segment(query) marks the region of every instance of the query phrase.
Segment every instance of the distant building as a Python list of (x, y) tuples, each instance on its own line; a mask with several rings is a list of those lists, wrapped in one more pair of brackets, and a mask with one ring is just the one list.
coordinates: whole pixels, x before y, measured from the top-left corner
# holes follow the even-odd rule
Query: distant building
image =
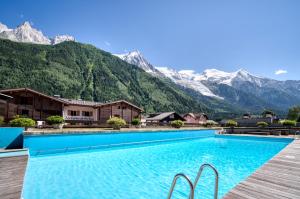
[(205, 124), (207, 122), (208, 118), (208, 116), (206, 114), (202, 113), (186, 113), (188, 114), (184, 114), (183, 117), (186, 121), (186, 123), (195, 124)]
[(123, 100), (106, 103), (94, 102), (90, 101), (61, 98), (58, 96), (53, 97), (28, 88), (19, 88), (15, 89), (0, 90), (0, 93), (14, 97), (4, 101), (0, 101), (0, 115), (4, 116), (5, 120), (11, 120), (16, 115), (24, 115), (35, 120), (45, 121), (47, 117), (54, 115), (59, 115), (63, 117), (67, 123), (96, 123), (101, 124), (105, 123), (110, 117), (114, 116), (122, 118), (128, 123), (131, 123), (133, 118), (140, 118), (142, 109), (135, 105)]
[(180, 120), (185, 121), (185, 119), (181, 116), (175, 112), (166, 112), (162, 113), (157, 113), (151, 114), (146, 118), (145, 118), (147, 123), (170, 123), (172, 121), (176, 120)]

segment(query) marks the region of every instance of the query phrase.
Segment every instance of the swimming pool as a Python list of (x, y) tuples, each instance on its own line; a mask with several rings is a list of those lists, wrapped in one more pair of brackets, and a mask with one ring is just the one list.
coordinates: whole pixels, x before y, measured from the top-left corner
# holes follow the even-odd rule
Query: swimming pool
[[(291, 139), (281, 139), (228, 136), (215, 136), (213, 131), (176, 131), (172, 132), (149, 132), (110, 134), (101, 135), (97, 134), (83, 135), (32, 136), (25, 137), (25, 146), (30, 149), (31, 156), (27, 167), (23, 189), (23, 199), (61, 199), (94, 199), (153, 199), (166, 198), (174, 175), (181, 172), (186, 173), (193, 181), (201, 164), (210, 163), (214, 165), (219, 172), (219, 198), (224, 195), (239, 182), (244, 179), (291, 142)], [(210, 170), (205, 170), (196, 189), (195, 198), (213, 198), (214, 176)], [(189, 187), (180, 180), (172, 198), (187, 198)]]

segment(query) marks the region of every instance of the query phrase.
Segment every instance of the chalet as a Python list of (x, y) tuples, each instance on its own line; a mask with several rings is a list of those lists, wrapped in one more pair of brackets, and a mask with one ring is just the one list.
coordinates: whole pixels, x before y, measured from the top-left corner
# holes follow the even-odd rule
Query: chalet
[(0, 101), (0, 114), (4, 117), (6, 121), (11, 120), (16, 115), (25, 115), (35, 120), (45, 121), (48, 116), (55, 115), (59, 115), (63, 117), (67, 123), (96, 123), (101, 124), (105, 123), (110, 117), (114, 116), (123, 118), (127, 123), (131, 123), (133, 118), (140, 118), (142, 109), (135, 105), (123, 100), (116, 101), (107, 103), (103, 103), (90, 101), (61, 98), (60, 96), (50, 96), (28, 88), (19, 88), (15, 89), (0, 90), (1, 95), (8, 95), (12, 97), (4, 101)]
[(184, 114), (183, 117), (186, 121), (186, 123), (195, 124), (205, 124), (208, 119), (208, 116), (206, 114), (202, 113), (186, 113), (188, 114)]
[(166, 112), (162, 113), (158, 113), (150, 114), (149, 117), (146, 118), (146, 123), (170, 123), (172, 121), (176, 120), (180, 120), (185, 121), (185, 119), (181, 116), (175, 112)]

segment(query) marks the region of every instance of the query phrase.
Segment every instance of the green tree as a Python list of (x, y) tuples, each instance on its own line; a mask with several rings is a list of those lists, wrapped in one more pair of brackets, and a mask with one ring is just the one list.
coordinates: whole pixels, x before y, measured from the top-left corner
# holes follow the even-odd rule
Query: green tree
[(175, 120), (171, 122), (171, 126), (175, 128), (181, 128), (184, 124), (184, 122), (180, 120)]
[(117, 117), (111, 117), (111, 118), (107, 120), (107, 124), (111, 125), (114, 130), (120, 130), (120, 128), (126, 125), (126, 121), (124, 119)]
[(299, 121), (300, 119), (300, 106), (297, 106), (290, 108), (288, 112), (287, 119), (292, 120)]
[(134, 118), (131, 123), (132, 125), (137, 126), (141, 124), (141, 123), (140, 119), (136, 118)]
[(36, 123), (33, 119), (29, 118), (25, 118), (20, 117), (16, 118), (12, 120), (9, 122), (12, 127), (25, 127), (26, 131), (28, 127), (34, 127)]

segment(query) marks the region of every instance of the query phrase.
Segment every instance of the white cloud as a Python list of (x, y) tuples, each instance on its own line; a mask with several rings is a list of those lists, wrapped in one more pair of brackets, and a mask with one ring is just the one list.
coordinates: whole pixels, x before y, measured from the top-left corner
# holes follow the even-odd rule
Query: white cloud
[(106, 46), (111, 46), (111, 43), (107, 41), (104, 42)]
[(287, 70), (280, 69), (275, 71), (275, 75), (279, 75), (288, 73)]

